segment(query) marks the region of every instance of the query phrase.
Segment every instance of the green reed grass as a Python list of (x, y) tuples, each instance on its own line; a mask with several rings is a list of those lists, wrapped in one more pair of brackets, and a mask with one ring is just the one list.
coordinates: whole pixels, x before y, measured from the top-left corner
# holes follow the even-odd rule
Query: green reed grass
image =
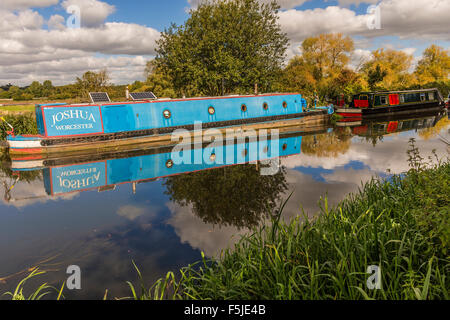
[(7, 292), (2, 295), (9, 296), (13, 300), (40, 300), (51, 293), (58, 292), (57, 300), (61, 300), (64, 284), (59, 291), (55, 288), (45, 283), (41, 285), (31, 293), (27, 297), (24, 292), (24, 288), (26, 283), (30, 280), (46, 273), (46, 271), (43, 271), (36, 267), (29, 275), (20, 281), (13, 292)]

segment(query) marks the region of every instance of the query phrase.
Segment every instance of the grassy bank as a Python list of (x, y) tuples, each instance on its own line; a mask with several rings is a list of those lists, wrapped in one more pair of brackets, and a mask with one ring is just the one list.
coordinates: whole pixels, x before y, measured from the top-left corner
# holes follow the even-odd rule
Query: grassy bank
[[(362, 187), (359, 193), (351, 195), (334, 208), (329, 208), (324, 199), (321, 214), (314, 222), (299, 217), (289, 223), (282, 222), (277, 215), (270, 226), (266, 225), (245, 237), (231, 250), (225, 251), (220, 258), (210, 261), (203, 261), (180, 270), (181, 276), (177, 279), (170, 273), (149, 290), (133, 294), (135, 298), (146, 299), (164, 298), (187, 299), (413, 299), (449, 299), (450, 284), (447, 277), (450, 273), (449, 246), (450, 216), (450, 184), (450, 164), (448, 160), (436, 165), (427, 165), (412, 144), (410, 152), (410, 171), (403, 176), (394, 176), (388, 181), (373, 180)], [(381, 290), (369, 290), (366, 283), (370, 275), (366, 271), (370, 265), (379, 266), (381, 271)]]
[(27, 104), (25, 105), (14, 105), (4, 106), (0, 106), (0, 115), (19, 114), (30, 114), (34, 113), (35, 110), (35, 106), (31, 104)]

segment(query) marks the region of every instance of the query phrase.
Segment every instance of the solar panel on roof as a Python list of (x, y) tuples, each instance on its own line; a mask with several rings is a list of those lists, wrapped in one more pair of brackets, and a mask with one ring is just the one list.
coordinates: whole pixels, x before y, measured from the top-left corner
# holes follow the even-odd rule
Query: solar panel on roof
[(151, 92), (136, 92), (134, 93), (129, 93), (130, 97), (131, 95), (132, 100), (152, 100), (156, 99), (156, 96)]
[(111, 101), (107, 93), (105, 92), (97, 92), (95, 93), (89, 93), (89, 95), (91, 99), (92, 103), (98, 103), (107, 102), (111, 102)]

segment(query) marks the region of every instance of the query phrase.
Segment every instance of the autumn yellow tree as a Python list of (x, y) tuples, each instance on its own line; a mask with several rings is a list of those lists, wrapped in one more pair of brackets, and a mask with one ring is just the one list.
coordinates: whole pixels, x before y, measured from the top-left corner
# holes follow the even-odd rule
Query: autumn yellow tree
[(413, 75), (409, 71), (412, 65), (413, 60), (413, 56), (402, 51), (391, 49), (380, 48), (372, 52), (372, 59), (365, 63), (362, 68), (362, 72), (364, 73), (368, 80), (369, 85), (372, 90), (390, 90), (403, 89), (414, 85), (415, 79)]
[(345, 128), (341, 127), (329, 134), (325, 134), (313, 135), (304, 136), (302, 140), (302, 153), (308, 155), (312, 155), (318, 157), (335, 158), (341, 155), (346, 153), (349, 149), (351, 145), (351, 139), (352, 135), (349, 127)]
[(346, 69), (350, 60), (350, 56), (354, 49), (354, 44), (352, 39), (339, 33), (331, 33), (329, 34), (321, 34), (316, 37), (310, 37), (304, 40), (301, 47), (302, 54), (291, 59), (284, 71), (281, 80), (281, 85), (285, 91), (297, 91), (309, 96), (317, 94), (320, 100), (324, 100), (327, 98), (334, 98), (340, 90), (336, 85), (336, 79), (341, 78), (341, 73)]
[(433, 44), (424, 51), (422, 59), (418, 63), (415, 72), (416, 77), (420, 85), (432, 82), (445, 81), (449, 79), (450, 69), (450, 56), (448, 50), (445, 50), (441, 47)]

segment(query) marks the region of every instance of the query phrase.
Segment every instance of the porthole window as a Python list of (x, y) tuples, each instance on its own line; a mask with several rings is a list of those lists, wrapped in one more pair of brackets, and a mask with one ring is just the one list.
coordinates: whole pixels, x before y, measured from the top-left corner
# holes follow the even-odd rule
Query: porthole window
[(264, 110), (268, 110), (268, 106), (269, 107), (267, 103), (265, 101), (263, 104), (263, 108)]
[(287, 102), (285, 101), (284, 100), (282, 106), (283, 104), (283, 108), (287, 108)]
[(174, 164), (172, 160), (170, 158), (166, 163), (166, 167), (170, 169), (171, 168), (172, 168)]
[(283, 144), (282, 149), (284, 152), (287, 148), (287, 144), (285, 144), (287, 143)]
[(166, 109), (166, 110), (163, 111), (163, 114), (164, 118), (169, 119), (171, 117), (171, 113), (170, 111)]
[(244, 104), (241, 105), (241, 110), (242, 112), (246, 112), (247, 110), (247, 106)]
[(215, 110), (213, 106), (210, 106), (208, 109), (208, 113), (211, 115), (215, 114)]

